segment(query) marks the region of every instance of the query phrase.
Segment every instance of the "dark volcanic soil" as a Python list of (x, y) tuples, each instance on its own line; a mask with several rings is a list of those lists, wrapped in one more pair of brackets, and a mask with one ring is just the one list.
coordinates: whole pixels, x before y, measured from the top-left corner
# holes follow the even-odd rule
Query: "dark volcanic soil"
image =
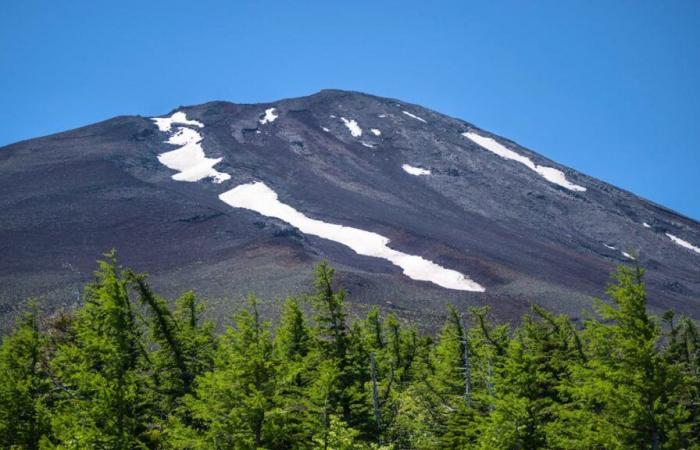
[[(670, 307), (700, 320), (700, 254), (671, 241), (667, 232), (700, 247), (700, 223), (549, 160), (506, 139), (495, 136), (468, 123), (415, 105), (358, 93), (329, 90), (311, 96), (258, 105), (239, 105), (220, 101), (176, 109), (205, 124), (199, 131), (207, 158), (224, 158), (215, 169), (232, 177), (219, 185), (209, 179), (191, 183), (171, 179), (174, 171), (159, 163), (157, 155), (176, 148), (148, 117), (121, 117), (59, 134), (17, 143), (0, 149), (0, 313), (5, 323), (25, 298), (35, 296), (49, 309), (76, 304), (80, 286), (90, 279), (98, 256), (117, 247), (121, 263), (151, 274), (154, 286), (169, 297), (191, 288), (208, 299), (213, 317), (226, 317), (250, 291), (259, 294), (272, 315), (282, 298), (308, 288), (314, 263), (325, 258), (335, 265), (355, 312), (375, 304), (432, 328), (448, 303), (461, 306), (490, 304), (499, 319), (515, 319), (534, 302), (577, 317), (592, 304), (592, 297), (601, 295), (615, 265), (630, 262), (621, 252), (635, 253), (647, 272), (650, 306), (657, 311)], [(278, 194), (280, 200), (312, 218), (375, 232), (391, 239), (391, 248), (422, 257), (463, 273), (486, 288), (484, 293), (448, 290), (431, 283), (411, 280), (386, 260), (358, 255), (343, 245), (303, 233), (284, 222), (223, 204), (218, 195), (240, 184), (261, 180)], [(495, 155), (460, 134), (469, 131), (490, 137), (536, 163), (563, 171), (569, 181), (586, 188), (585, 192), (572, 191), (548, 181), (523, 164)], [(402, 170), (403, 163), (430, 170), (430, 176), (414, 176)], [(340, 117), (355, 120), (364, 133), (353, 136)], [(274, 107), (278, 117), (273, 123), (259, 123), (265, 109)]]

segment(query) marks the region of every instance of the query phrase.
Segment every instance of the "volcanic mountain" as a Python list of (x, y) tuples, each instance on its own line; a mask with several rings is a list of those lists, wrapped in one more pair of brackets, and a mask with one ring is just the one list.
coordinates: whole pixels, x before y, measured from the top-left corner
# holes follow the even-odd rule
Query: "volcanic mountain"
[(256, 293), (272, 315), (283, 297), (308, 289), (314, 264), (326, 258), (336, 268), (339, 282), (348, 290), (350, 306), (357, 311), (374, 304), (431, 327), (448, 302), (460, 307), (490, 304), (497, 318), (514, 319), (535, 303), (579, 317), (602, 292), (615, 265), (637, 263), (646, 268), (650, 307), (656, 311), (671, 308), (700, 320), (700, 223), (630, 193), (560, 165), (509, 140), (460, 120), (405, 102), (353, 92), (325, 90), (314, 95), (264, 104), (209, 103), (179, 108), (157, 117), (122, 116), (89, 126), (0, 148), (0, 312), (7, 318), (25, 298), (34, 296), (50, 309), (80, 302), (80, 287), (92, 278), (96, 258), (116, 247), (121, 263), (149, 274), (157, 290), (172, 297), (189, 288), (208, 299), (210, 311), (220, 318), (235, 310), (248, 293)]

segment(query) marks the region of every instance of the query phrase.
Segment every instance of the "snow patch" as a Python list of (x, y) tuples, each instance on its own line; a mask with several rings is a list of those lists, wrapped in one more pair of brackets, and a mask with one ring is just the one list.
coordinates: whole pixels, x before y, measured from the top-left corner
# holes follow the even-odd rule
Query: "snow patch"
[(695, 246), (689, 242), (669, 233), (666, 233), (666, 237), (667, 235), (672, 241), (678, 245), (693, 251), (699, 254), (700, 254), (700, 247)]
[(425, 175), (431, 175), (431, 171), (421, 168), (412, 166), (407, 164), (403, 164), (402, 169), (406, 172), (412, 175), (418, 176)]
[[(205, 178), (211, 177), (215, 183), (220, 183), (231, 178), (229, 174), (216, 171), (213, 167), (224, 158), (207, 158), (201, 145), (202, 137), (199, 132), (193, 129), (182, 126), (172, 133), (166, 143), (181, 146), (177, 149), (157, 155), (159, 162), (171, 169), (179, 171), (171, 177), (177, 181), (195, 182)], [(176, 113), (165, 121), (161, 118), (152, 118), (162, 131), (170, 131), (173, 123), (205, 127), (201, 122), (187, 120), (185, 113)]]
[(330, 131), (329, 129), (325, 127), (321, 127), (324, 132), (330, 132)]
[(636, 260), (636, 258), (630, 254), (629, 253), (622, 251), (624, 252), (621, 252), (623, 256), (624, 256), (629, 259), (634, 260)]
[(381, 118), (385, 118), (386, 116), (386, 114), (381, 114), (377, 117)]
[(262, 117), (259, 121), (260, 124), (272, 123), (273, 122), (278, 118), (278, 116), (275, 112), (276, 108), (272, 108), (266, 109), (265, 112), (264, 117)]
[(472, 132), (464, 132), (462, 135), (487, 150), (505, 159), (513, 160), (526, 166), (540, 175), (548, 181), (573, 191), (584, 192), (587, 188), (575, 184), (566, 179), (565, 174), (561, 171), (555, 168), (537, 165), (529, 158), (507, 148), (493, 139), (488, 137), (481, 136)]
[(604, 243), (603, 245), (609, 249), (614, 250), (618, 249), (614, 246), (609, 245)]
[(370, 132), (376, 136), (380, 136), (381, 135), (381, 131), (380, 130), (375, 128), (371, 128), (370, 131)]
[(643, 226), (646, 228), (652, 228), (651, 225), (647, 224), (649, 223), (643, 222)]
[(341, 117), (341, 119), (345, 125), (350, 131), (352, 136), (355, 137), (360, 137), (362, 134), (362, 130), (359, 126), (355, 120), (349, 120), (343, 117)]
[(409, 112), (404, 110), (403, 113), (404, 114), (412, 118), (420, 121), (424, 123), (427, 123), (427, 121), (422, 118), (415, 115)]
[(364, 141), (361, 141), (361, 144), (366, 147), (370, 148), (374, 148), (374, 145), (371, 144)]
[(170, 131), (173, 124), (177, 124), (186, 125), (196, 126), (201, 128), (204, 127), (203, 123), (195, 120), (187, 120), (185, 112), (174, 112), (170, 117), (160, 118), (151, 118), (151, 120), (155, 122), (160, 131), (166, 132)]
[(290, 206), (279, 201), (277, 194), (261, 181), (240, 185), (219, 195), (220, 199), (232, 207), (248, 209), (268, 217), (274, 217), (290, 224), (306, 234), (314, 235), (340, 243), (350, 248), (358, 254), (372, 257), (383, 258), (400, 267), (405, 275), (414, 280), (428, 281), (445, 288), (464, 291), (485, 292), (482, 286), (457, 271), (447, 269), (421, 257), (404, 253), (388, 247), (389, 239), (376, 233), (341, 225), (329, 223), (310, 218)]

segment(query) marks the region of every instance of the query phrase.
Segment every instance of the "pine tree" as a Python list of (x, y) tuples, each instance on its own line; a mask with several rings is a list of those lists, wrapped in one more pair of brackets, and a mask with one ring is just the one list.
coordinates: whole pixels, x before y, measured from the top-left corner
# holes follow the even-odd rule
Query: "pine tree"
[(394, 314), (388, 314), (382, 322), (383, 338), (385, 343), (382, 349), (375, 352), (377, 363), (379, 404), (380, 406), (383, 443), (387, 445), (394, 445), (398, 448), (421, 448), (422, 442), (427, 443), (432, 440), (427, 437), (430, 433), (422, 429), (426, 421), (418, 418), (421, 414), (419, 403), (415, 400), (416, 392), (412, 387), (412, 383), (417, 377), (418, 371), (416, 361), (420, 354), (427, 351), (427, 341), (419, 337), (415, 328), (403, 328)]
[(129, 273), (129, 280), (139, 295), (139, 299), (145, 310), (145, 314), (148, 318), (149, 342), (151, 348), (149, 359), (153, 375), (151, 392), (155, 395), (151, 402), (157, 405), (156, 415), (164, 422), (174, 409), (178, 407), (181, 398), (191, 392), (195, 378), (212, 367), (213, 347), (212, 325), (208, 323), (200, 324), (201, 307), (192, 292), (186, 293), (177, 300), (175, 313), (171, 312), (166, 301), (154, 293), (146, 282), (146, 275)]
[(687, 416), (675, 422), (675, 434), (679, 435), (684, 448), (700, 448), (700, 334), (694, 322), (689, 318), (683, 315), (677, 322), (673, 311), (668, 311), (662, 316), (668, 330), (665, 337), (667, 344), (662, 351), (662, 355), (669, 364), (676, 364), (680, 366), (683, 382), (683, 386), (687, 389), (686, 394), (683, 398), (683, 407), (687, 412)]
[(126, 449), (149, 446), (148, 428), (151, 421), (151, 408), (144, 400), (149, 397), (144, 390), (148, 383), (147, 366), (147, 355), (143, 346), (142, 332), (138, 326), (135, 313), (128, 292), (128, 280), (125, 272), (118, 268), (113, 251), (105, 262), (100, 260), (95, 282), (87, 287), (85, 305), (77, 314), (73, 326), (74, 338), (59, 346), (52, 364), (61, 394), (52, 417), (53, 436), (61, 448), (97, 448)]
[(49, 378), (46, 372), (46, 338), (39, 328), (39, 321), (36, 303), (32, 302), (18, 321), (12, 334), (4, 338), (0, 347), (0, 448), (37, 449), (42, 438), (49, 433), (48, 411), (44, 402), (50, 390)]
[(523, 319), (523, 323), (509, 342), (504, 357), (503, 363), (496, 372), (494, 409), (484, 424), (479, 442), (481, 448), (545, 448), (547, 441), (546, 426), (556, 419), (556, 409), (567, 400), (560, 395), (561, 382), (569, 379), (569, 369), (572, 364), (584, 362), (584, 357), (580, 344), (579, 337), (566, 316), (557, 317), (537, 306), (533, 306), (535, 317), (527, 315)]
[(274, 402), (275, 407), (267, 416), (273, 430), (271, 447), (282, 449), (304, 449), (310, 447), (313, 435), (318, 429), (308, 391), (312, 385), (315, 371), (308, 357), (311, 350), (310, 332), (298, 300), (294, 298), (290, 298), (285, 301), (282, 311), (280, 323), (275, 333), (274, 351), (278, 372)]
[(176, 448), (194, 448), (241, 449), (274, 448), (269, 444), (275, 440), (275, 430), (271, 430), (268, 423), (268, 415), (275, 407), (274, 402), (276, 368), (273, 355), (272, 339), (268, 323), (262, 321), (257, 308), (258, 300), (251, 296), (248, 307), (236, 315), (234, 327), (227, 330), (216, 352), (215, 369), (198, 377), (194, 395), (187, 395), (184, 399), (188, 416), (192, 418), (193, 425), (177, 424), (171, 432), (170, 445)]
[(460, 313), (452, 305), (448, 309), (448, 317), (438, 339), (431, 362), (432, 371), (425, 380), (429, 390), (434, 418), (441, 435), (440, 444), (441, 448), (463, 448), (475, 440), (476, 420), (472, 402), (473, 392), (471, 366), (474, 362), (470, 355), (472, 351)]
[(333, 396), (329, 400), (331, 407), (336, 408), (344, 423), (361, 431), (366, 436), (376, 432), (375, 425), (370, 411), (371, 407), (370, 395), (366, 388), (366, 384), (369, 380), (369, 356), (364, 347), (362, 330), (358, 325), (348, 330), (344, 308), (345, 290), (335, 290), (333, 286), (334, 270), (324, 261), (317, 265), (315, 271), (315, 294), (309, 298), (315, 312), (315, 326), (313, 330), (315, 354), (312, 358), (330, 360), (336, 366), (338, 387), (332, 391)]
[(688, 412), (683, 399), (687, 395), (680, 366), (664, 358), (658, 351), (660, 332), (658, 323), (646, 311), (646, 292), (643, 280), (643, 270), (638, 267), (631, 268), (620, 267), (607, 291), (614, 304), (597, 302), (596, 309), (602, 320), (587, 320), (583, 336), (588, 360), (571, 366), (571, 381), (563, 385), (561, 394), (572, 399), (559, 409), (557, 420), (549, 425), (548, 444), (553, 447), (572, 448), (635, 448), (644, 449), (681, 448), (683, 437), (676, 432), (675, 423), (686, 420)]
[(348, 342), (347, 329), (345, 321), (344, 300), (346, 294), (344, 290), (334, 290), (333, 286), (334, 270), (324, 261), (316, 265), (314, 282), (315, 294), (309, 298), (315, 312), (315, 339), (324, 356), (338, 360), (341, 365), (345, 362)]

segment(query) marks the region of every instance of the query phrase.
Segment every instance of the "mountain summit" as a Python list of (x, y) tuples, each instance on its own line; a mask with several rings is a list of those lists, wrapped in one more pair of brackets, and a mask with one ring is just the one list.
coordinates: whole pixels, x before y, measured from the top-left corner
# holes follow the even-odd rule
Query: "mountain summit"
[[(405, 102), (353, 92), (325, 90), (311, 96), (261, 104), (210, 103), (180, 108), (158, 117), (123, 116), (74, 130), (0, 147), (0, 310), (7, 317), (21, 300), (34, 295), (50, 308), (79, 302), (79, 286), (90, 279), (96, 258), (116, 247), (123, 263), (150, 274), (158, 289), (174, 295), (190, 287), (209, 299), (214, 312), (229, 313), (249, 291), (271, 300), (296, 293), (309, 281), (313, 264), (327, 258), (336, 268), (354, 309), (373, 303), (431, 325), (448, 302), (460, 306), (489, 304), (501, 318), (516, 318), (533, 302), (577, 317), (601, 291), (616, 264), (637, 262), (647, 269), (650, 308), (671, 308), (700, 319), (700, 223), (559, 164), (532, 151), (461, 120)], [(264, 304), (274, 312), (276, 301)]]

